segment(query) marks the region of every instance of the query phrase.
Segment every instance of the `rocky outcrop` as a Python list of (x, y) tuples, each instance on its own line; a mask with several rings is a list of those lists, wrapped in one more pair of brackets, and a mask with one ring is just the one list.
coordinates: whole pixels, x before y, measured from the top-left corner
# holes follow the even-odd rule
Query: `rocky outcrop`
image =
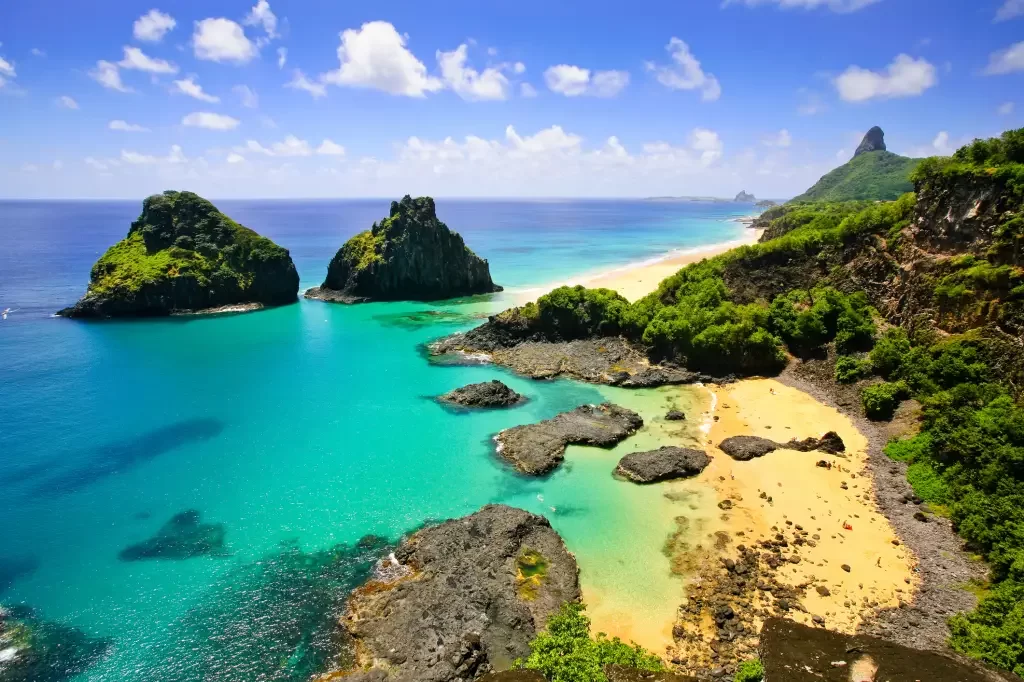
[(667, 412), (664, 418), (668, 421), (684, 421), (686, 418), (685, 414), (681, 411), (677, 410), (671, 410)]
[(855, 152), (854, 157), (867, 153), (875, 151), (886, 151), (886, 146), (884, 140), (884, 131), (879, 127), (874, 125), (865, 135)]
[(166, 559), (181, 560), (205, 555), (220, 554), (224, 552), (225, 525), (220, 523), (202, 523), (200, 513), (196, 510), (188, 510), (175, 515), (161, 527), (152, 538), (129, 546), (120, 552), (119, 559), (123, 561), (136, 561), (150, 559)]
[(288, 251), (227, 217), (208, 201), (191, 192), (168, 191), (145, 199), (140, 217), (131, 226), (127, 237), (110, 248), (93, 266), (87, 294), (73, 306), (60, 311), (57, 315), (80, 318), (143, 317), (199, 312), (242, 311), (293, 303), (297, 298), (299, 277)]
[(585, 405), (535, 424), (517, 426), (500, 432), (495, 438), (498, 454), (522, 472), (531, 475), (543, 475), (555, 469), (563, 461), (565, 449), (568, 445), (584, 445), (610, 448), (634, 433), (643, 425), (643, 420), (637, 413), (610, 403), (598, 405)]
[(818, 450), (833, 454), (838, 454), (845, 451), (845, 445), (839, 435), (831, 431), (820, 438), (806, 438), (801, 440), (793, 439), (785, 443), (780, 443), (770, 439), (747, 435), (733, 436), (725, 439), (719, 445), (719, 449), (737, 461), (746, 461), (763, 456), (778, 449), (789, 449), (804, 452)]
[(515, 391), (500, 381), (493, 380), (488, 382), (475, 383), (453, 390), (439, 397), (440, 401), (466, 407), (495, 408), (512, 406), (525, 401), (525, 397)]
[(564, 602), (580, 599), (577, 563), (545, 518), (503, 505), (488, 505), (475, 514), (421, 530), (403, 541), (391, 559), (382, 562), (384, 571), (353, 593), (342, 624), (355, 640), (361, 667), (378, 669), (342, 679), (402, 682), (446, 682), (475, 679), (491, 671), (508, 669), (515, 658), (525, 658), (529, 653), (528, 644)]
[(417, 300), (426, 301), (502, 291), (492, 282), (487, 261), (479, 257), (466, 246), (461, 236), (451, 230), (437, 218), (434, 201), (431, 197), (412, 198), (407, 195), (400, 201), (392, 202), (389, 216), (346, 242), (330, 262), (326, 278), (322, 285), (305, 292), (306, 297), (341, 303), (355, 303), (373, 301)]
[(0, 679), (4, 682), (63, 682), (71, 680), (87, 670), (106, 655), (112, 644), (110, 640), (93, 637), (75, 627), (42, 618), (30, 608), (22, 605), (8, 608), (0, 606)]
[(734, 202), (745, 203), (753, 203), (757, 201), (755, 196), (744, 191), (740, 191), (735, 197)]
[(622, 458), (615, 470), (615, 474), (622, 476), (635, 483), (648, 484), (667, 480), (690, 477), (699, 474), (711, 462), (707, 454), (699, 450), (670, 446), (664, 446), (656, 450), (631, 453)]

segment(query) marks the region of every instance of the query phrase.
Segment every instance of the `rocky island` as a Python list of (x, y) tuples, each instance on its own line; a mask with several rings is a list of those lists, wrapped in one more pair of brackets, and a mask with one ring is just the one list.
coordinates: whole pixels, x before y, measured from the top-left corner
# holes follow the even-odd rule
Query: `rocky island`
[(526, 398), (498, 380), (472, 384), (452, 390), (438, 398), (443, 402), (464, 407), (492, 408), (509, 407), (525, 402)]
[(93, 266), (87, 294), (73, 306), (61, 310), (58, 315), (76, 318), (142, 317), (205, 312), (233, 312), (287, 304), (297, 300), (299, 277), (288, 251), (266, 238), (230, 219), (207, 200), (191, 192), (169, 191), (146, 198), (140, 217), (130, 226), (127, 237), (110, 248)]
[(370, 229), (351, 238), (341, 247), (329, 264), (327, 276), (322, 285), (304, 293), (307, 298), (343, 303), (408, 300), (426, 301), (497, 292), (503, 289), (492, 282), (487, 261), (479, 257), (466, 246), (461, 236), (451, 230), (437, 218), (434, 201), (431, 197), (413, 198), (407, 195), (399, 201), (392, 201), (389, 215)]

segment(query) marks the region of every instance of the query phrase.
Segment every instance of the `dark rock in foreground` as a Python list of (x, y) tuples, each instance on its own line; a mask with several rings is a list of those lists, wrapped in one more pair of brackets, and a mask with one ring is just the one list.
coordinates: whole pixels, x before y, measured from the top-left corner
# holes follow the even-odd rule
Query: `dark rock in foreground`
[(500, 381), (494, 380), (490, 381), (472, 384), (456, 389), (439, 397), (440, 400), (466, 407), (509, 407), (524, 401), (524, 397)]
[(610, 682), (696, 682), (695, 678), (684, 676), (670, 672), (656, 672), (641, 670), (621, 665), (609, 664), (602, 669)]
[(346, 242), (330, 262), (326, 278), (322, 285), (305, 292), (306, 297), (341, 303), (356, 303), (368, 301), (422, 300), (426, 301), (502, 291), (492, 282), (487, 261), (480, 258), (466, 246), (461, 236), (451, 230), (437, 218), (433, 199), (429, 197), (412, 198), (407, 195), (399, 202), (392, 202), (389, 216)]
[(686, 419), (685, 415), (682, 411), (676, 410), (672, 410), (665, 414), (665, 419), (668, 421), (682, 421)]
[(388, 673), (362, 671), (347, 680), (387, 680), (395, 682), (444, 682), (473, 679), (493, 670), (507, 669), (515, 659), (529, 655), (528, 644), (564, 602), (580, 599), (577, 563), (545, 518), (503, 505), (488, 505), (475, 514), (421, 530), (404, 541), (394, 553), (395, 563), (383, 562), (392, 576), (368, 583), (353, 593), (343, 624), (356, 641), (361, 666), (386, 669)]
[(299, 277), (288, 251), (224, 215), (212, 203), (193, 193), (169, 191), (146, 198), (140, 217), (131, 225), (127, 236), (109, 249), (93, 266), (87, 294), (73, 306), (60, 311), (57, 315), (82, 318), (139, 317), (202, 312), (242, 312), (291, 303), (297, 300)]
[(806, 438), (802, 440), (793, 439), (781, 447), (806, 452), (816, 450), (825, 452), (831, 454), (837, 454), (845, 452), (845, 445), (840, 436), (835, 431), (829, 431), (820, 438)]
[(595, 406), (585, 405), (536, 424), (517, 426), (500, 432), (496, 437), (498, 453), (522, 472), (531, 475), (542, 475), (555, 469), (564, 459), (564, 452), (567, 445), (588, 445), (606, 448), (612, 447), (637, 431), (643, 424), (642, 418), (635, 412), (610, 403)]
[(770, 618), (765, 623), (760, 636), (760, 657), (765, 671), (764, 682), (846, 682), (850, 680), (884, 680), (888, 682), (988, 682), (1014, 679), (1009, 676), (991, 671), (978, 664), (959, 660), (934, 652), (913, 649), (870, 636), (849, 636), (779, 618)]
[(615, 471), (616, 474), (623, 476), (636, 483), (653, 483), (666, 480), (689, 477), (700, 473), (711, 462), (706, 453), (698, 450), (673, 446), (664, 446), (656, 450), (629, 454), (621, 459)]
[(83, 673), (104, 656), (111, 646), (110, 640), (91, 637), (78, 629), (67, 625), (42, 619), (30, 608), (22, 606), (8, 608), (0, 607), (0, 678), (4, 682), (63, 682)]
[(806, 452), (817, 450), (833, 454), (839, 454), (845, 451), (845, 444), (837, 433), (829, 431), (820, 438), (806, 438), (802, 440), (793, 439), (784, 444), (765, 438), (747, 435), (733, 436), (725, 439), (718, 445), (720, 449), (735, 460), (744, 461), (763, 456), (777, 449), (788, 449)]
[(202, 523), (200, 513), (196, 510), (188, 510), (174, 516), (158, 530), (152, 538), (130, 546), (120, 552), (119, 559), (123, 561), (135, 561), (149, 559), (166, 559), (181, 560), (205, 555), (222, 553), (224, 548), (225, 528), (222, 523)]
[(876, 151), (886, 151), (886, 146), (884, 140), (884, 131), (878, 126), (874, 126), (866, 133), (856, 150), (854, 155), (855, 157), (864, 153)]

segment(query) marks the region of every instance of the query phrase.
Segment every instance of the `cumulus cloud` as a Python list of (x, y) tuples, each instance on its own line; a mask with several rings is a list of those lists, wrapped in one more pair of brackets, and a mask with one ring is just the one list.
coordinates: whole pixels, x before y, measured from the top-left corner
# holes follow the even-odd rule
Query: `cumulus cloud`
[(132, 91), (132, 89), (124, 85), (121, 79), (120, 72), (117, 65), (105, 60), (100, 60), (94, 69), (89, 72), (89, 76), (104, 87), (110, 89), (127, 93)]
[(629, 84), (629, 74), (624, 71), (607, 70), (593, 72), (589, 69), (567, 64), (561, 64), (547, 68), (544, 73), (545, 82), (550, 90), (568, 97), (583, 96), (589, 96), (609, 98), (615, 96)]
[(46, 57), (47, 53), (43, 50), (39, 48), (33, 48), (30, 50), (30, 54), (37, 57)]
[(415, 97), (424, 97), (427, 93), (439, 91), (445, 86), (441, 80), (428, 74), (426, 67), (406, 46), (407, 39), (397, 31), (391, 23), (382, 21), (365, 22), (359, 29), (347, 29), (340, 34), (341, 43), (337, 51), (340, 64), (338, 69), (324, 74), (321, 78), (323, 82), (340, 86), (375, 89), (395, 95)]
[(140, 125), (129, 123), (123, 120), (111, 120), (108, 125), (108, 129), (116, 131), (131, 132), (149, 132), (149, 129)]
[(724, 0), (723, 6), (741, 4), (751, 7), (769, 4), (776, 5), (784, 9), (800, 9), (811, 10), (821, 8), (825, 8), (838, 13), (847, 13), (854, 12), (881, 1), (882, 0)]
[(923, 58), (915, 59), (905, 54), (899, 54), (885, 70), (876, 72), (856, 66), (851, 66), (834, 80), (834, 84), (841, 98), (848, 102), (861, 102), (877, 98), (894, 98), (918, 96), (938, 83), (936, 67)]
[(1002, 50), (994, 53), (990, 56), (990, 60), (985, 72), (988, 75), (1003, 75), (1024, 70), (1024, 40)]
[(245, 25), (262, 27), (268, 39), (273, 39), (279, 37), (277, 31), (277, 18), (271, 9), (268, 0), (259, 0), (246, 17), (243, 22)]
[(284, 47), (279, 47), (277, 50), (277, 56), (278, 54), (277, 63), (279, 69), (283, 69), (287, 61), (288, 50)]
[(998, 10), (994, 21), (999, 22), (1009, 20), (1020, 16), (1024, 16), (1024, 0), (1005, 0)]
[(147, 14), (143, 15), (136, 20), (133, 25), (133, 35), (136, 40), (150, 42), (157, 42), (161, 40), (167, 32), (172, 31), (177, 24), (175, 19), (168, 14), (163, 13), (156, 9), (151, 9)]
[(246, 159), (241, 155), (237, 153), (231, 152), (226, 158), (226, 162), (230, 164), (235, 164), (244, 163)]
[(124, 46), (124, 58), (118, 64), (119, 67), (127, 69), (143, 71), (154, 74), (172, 74), (177, 73), (178, 69), (175, 65), (165, 60), (150, 57), (145, 54), (138, 47)]
[(164, 156), (149, 155), (127, 150), (122, 150), (120, 156), (120, 161), (127, 164), (136, 165), (173, 164), (181, 164), (186, 163), (188, 159), (184, 155), (182, 149), (179, 145), (173, 145), (168, 155)]
[(300, 69), (295, 69), (291, 80), (284, 85), (286, 87), (307, 92), (315, 99), (326, 96), (326, 85), (310, 80)]
[(701, 63), (692, 53), (687, 43), (676, 37), (672, 37), (666, 47), (672, 60), (672, 65), (660, 65), (653, 62), (647, 62), (645, 66), (648, 71), (654, 73), (659, 83), (671, 89), (684, 90), (699, 90), (703, 101), (717, 101), (721, 94), (721, 87), (719, 82), (713, 74), (707, 73), (703, 70)]
[(935, 156), (951, 156), (957, 149), (970, 141), (970, 139), (965, 137), (958, 141), (952, 141), (950, 134), (946, 131), (940, 131), (930, 144), (910, 148), (904, 154), (912, 158), (917, 158)]
[(0, 75), (8, 78), (12, 78), (16, 77), (16, 72), (13, 64), (4, 59), (5, 58), (0, 57)]
[(229, 116), (212, 112), (194, 112), (185, 116), (182, 120), (182, 125), (192, 127), (197, 127), (211, 130), (222, 131), (231, 130), (235, 128), (240, 124), (239, 120)]
[(526, 70), (526, 65), (522, 62), (515, 62), (513, 66), (513, 72), (518, 75), (523, 74)]
[(80, 109), (78, 103), (72, 97), (65, 95), (61, 95), (57, 100), (58, 105), (63, 108), (74, 110)]
[(232, 90), (239, 98), (242, 106), (248, 108), (258, 108), (259, 101), (256, 91), (245, 85), (237, 85), (232, 88)]
[(195, 23), (192, 41), (194, 54), (197, 59), (218, 62), (232, 62), (238, 64), (249, 63), (257, 54), (256, 46), (247, 38), (240, 24), (225, 18), (208, 18)]
[(777, 133), (763, 140), (763, 144), (767, 146), (774, 147), (787, 148), (791, 146), (792, 142), (792, 138), (790, 132), (786, 129), (782, 129)]
[(311, 156), (314, 152), (309, 142), (292, 135), (287, 135), (284, 140), (273, 143), (268, 147), (264, 146), (256, 140), (247, 140), (244, 146), (236, 148), (234, 152), (249, 152), (268, 156), (289, 157), (304, 157)]
[(320, 155), (333, 156), (345, 156), (345, 148), (329, 139), (324, 139), (320, 145), (316, 150), (316, 153)]
[(1014, 112), (1015, 106), (1014, 102), (1006, 102), (999, 106), (997, 110), (998, 114), (1005, 116), (1010, 115)]
[(510, 85), (508, 79), (499, 68), (489, 67), (480, 72), (467, 65), (468, 44), (463, 44), (451, 52), (437, 51), (436, 56), (444, 83), (463, 99), (471, 101), (484, 100), (503, 100), (507, 98)]
[(171, 90), (172, 94), (183, 94), (201, 101), (212, 103), (219, 102), (220, 98), (216, 96), (206, 93), (201, 86), (195, 80), (194, 75), (187, 78), (173, 81), (173, 86)]

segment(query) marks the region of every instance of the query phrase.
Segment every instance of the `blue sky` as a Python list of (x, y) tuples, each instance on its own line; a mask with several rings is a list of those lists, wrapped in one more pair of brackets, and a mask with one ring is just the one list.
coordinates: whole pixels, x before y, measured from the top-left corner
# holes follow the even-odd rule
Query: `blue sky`
[(391, 197), (407, 193), (443, 196), (607, 196), (700, 195), (730, 196), (743, 188), (765, 198), (793, 196), (850, 155), (865, 129), (882, 125), (891, 151), (913, 155), (948, 153), (964, 141), (1024, 125), (1024, 0), (675, 0), (671, 2), (390, 2), (251, 0), (55, 2), (41, 0), (0, 6), (0, 197), (136, 198), (167, 188), (187, 188), (212, 197)]

